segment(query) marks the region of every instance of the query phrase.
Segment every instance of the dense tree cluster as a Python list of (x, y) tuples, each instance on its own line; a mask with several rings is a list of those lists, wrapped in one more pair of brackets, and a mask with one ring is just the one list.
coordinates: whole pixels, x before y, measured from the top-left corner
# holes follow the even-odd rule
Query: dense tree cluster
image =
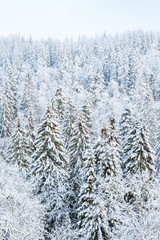
[(104, 35), (93, 39), (81, 38), (76, 42), (67, 40), (63, 42), (51, 39), (39, 41), (35, 41), (18, 36), (0, 39), (0, 148), (1, 152), (0, 169), (1, 174), (0, 181), (0, 216), (0, 239), (13, 239), (78, 240), (147, 240), (151, 239), (158, 240), (160, 235), (160, 123), (160, 110), (159, 106), (160, 96), (160, 35), (155, 33), (145, 33), (140, 31), (126, 33), (113, 37)]

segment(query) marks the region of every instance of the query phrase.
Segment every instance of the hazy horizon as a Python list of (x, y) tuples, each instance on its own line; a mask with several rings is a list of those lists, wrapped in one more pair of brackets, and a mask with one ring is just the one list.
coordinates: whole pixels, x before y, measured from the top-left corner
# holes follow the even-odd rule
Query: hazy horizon
[(137, 30), (160, 32), (160, 28), (159, 24), (160, 20), (160, 13), (159, 15), (160, 3), (158, 0), (135, 0), (133, 3), (126, 0), (117, 1), (119, 0), (66, 0), (33, 0), (35, 1), (27, 0), (0, 0), (1, 5), (0, 12), (0, 36), (5, 36), (19, 34), (25, 37), (31, 37), (34, 39), (48, 38), (48, 37), (62, 40), (66, 38), (71, 38), (76, 39), (80, 36), (92, 37), (97, 35), (101, 35), (104, 33), (112, 35), (123, 32)]

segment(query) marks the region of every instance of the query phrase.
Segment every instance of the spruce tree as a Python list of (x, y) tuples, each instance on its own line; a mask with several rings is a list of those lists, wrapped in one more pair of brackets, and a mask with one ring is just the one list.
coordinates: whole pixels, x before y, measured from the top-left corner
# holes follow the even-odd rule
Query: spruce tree
[(1, 133), (2, 137), (9, 137), (11, 133), (13, 126), (13, 120), (14, 122), (16, 112), (15, 111), (16, 106), (15, 105), (15, 99), (13, 91), (11, 85), (10, 81), (7, 77), (5, 80), (4, 94), (3, 95), (2, 110), (1, 114), (2, 114), (1, 120), (2, 124), (2, 128)]
[(127, 149), (129, 144), (130, 138), (129, 140), (130, 136), (129, 133), (131, 130), (133, 122), (132, 120), (131, 113), (130, 109), (127, 107), (126, 107), (123, 112), (121, 116), (119, 133), (120, 145), (120, 157), (122, 166), (123, 168), (123, 162), (126, 157), (127, 157), (128, 153), (128, 149)]
[(84, 158), (86, 151), (89, 147), (90, 141), (88, 133), (88, 130), (83, 115), (81, 114), (75, 122), (73, 128), (73, 132), (69, 145), (70, 162), (69, 166), (70, 176), (70, 183), (72, 192), (70, 197), (71, 209), (71, 218), (73, 222), (75, 222), (77, 218), (76, 210), (78, 206), (78, 194), (80, 189), (81, 183), (81, 170), (84, 164)]
[(105, 142), (102, 147), (103, 147), (103, 150), (102, 150), (100, 155), (99, 156), (100, 166), (99, 164), (100, 170), (100, 175), (106, 178), (107, 175), (111, 176), (115, 176), (121, 173), (120, 155), (119, 152), (119, 145), (117, 139), (117, 132), (115, 124), (115, 118), (111, 116), (110, 121), (109, 132), (108, 136), (106, 136)]
[(87, 97), (85, 100), (85, 102), (82, 108), (82, 112), (85, 118), (87, 129), (88, 127), (89, 134), (91, 138), (92, 141), (95, 137), (95, 132), (93, 130), (93, 118), (92, 105), (90, 99)]
[(160, 126), (158, 126), (156, 136), (156, 145), (154, 151), (155, 149), (156, 161), (155, 167), (156, 173), (156, 175), (159, 176), (160, 172)]
[(96, 182), (95, 165), (95, 160), (94, 156), (93, 151), (94, 150), (91, 149), (87, 150), (83, 167), (81, 171), (82, 181), (82, 183), (79, 195), (79, 200), (78, 217), (79, 239), (94, 240), (106, 240), (110, 239), (111, 235), (111, 231), (108, 224), (106, 220), (107, 212), (105, 207), (102, 203), (102, 201), (98, 201)]
[(123, 164), (124, 173), (125, 177), (127, 175), (141, 174), (145, 172), (147, 173), (148, 177), (152, 177), (154, 172), (154, 165), (155, 157), (152, 149), (149, 143), (149, 138), (148, 133), (144, 125), (139, 124), (137, 121), (133, 129), (131, 129), (130, 134), (130, 141), (128, 147), (128, 154)]
[(103, 126), (101, 130), (101, 135), (97, 141), (97, 142), (94, 147), (94, 152), (96, 160), (96, 174), (99, 175), (100, 175), (100, 168), (101, 160), (101, 156), (104, 152), (104, 148), (107, 143), (108, 143), (108, 139), (110, 134), (109, 128), (105, 126)]
[(27, 174), (28, 174), (30, 169), (29, 164), (29, 158), (31, 154), (30, 148), (29, 147), (29, 143), (27, 138), (27, 134), (21, 124), (20, 118), (18, 117), (14, 128), (12, 132), (7, 150), (6, 157), (8, 162), (17, 166), (22, 173)]
[(35, 140), (35, 151), (32, 157), (31, 162), (31, 174), (33, 175), (33, 179), (35, 187), (35, 191), (39, 196), (40, 200), (46, 204), (47, 211), (46, 224), (46, 228), (47, 232), (53, 232), (57, 224), (59, 226), (64, 223), (67, 216), (67, 204), (66, 202), (68, 186), (68, 161), (66, 151), (60, 133), (57, 122), (55, 121), (53, 113), (50, 107), (48, 107), (44, 117), (40, 126), (38, 132), (37, 136)]
[(67, 150), (69, 147), (69, 143), (72, 136), (73, 130), (73, 126), (75, 122), (76, 118), (77, 111), (71, 100), (72, 99), (69, 99), (66, 107), (66, 110), (63, 121), (63, 130), (64, 140), (66, 148)]
[(27, 132), (27, 136), (29, 145), (31, 152), (32, 154), (35, 149), (34, 143), (35, 139), (35, 132), (34, 121), (32, 112), (30, 112), (28, 118)]
[(21, 108), (24, 112), (24, 116), (27, 117), (30, 113), (31, 110), (34, 114), (39, 114), (38, 109), (39, 111), (38, 101), (39, 103), (38, 96), (36, 90), (35, 84), (34, 83), (32, 74), (30, 69), (29, 69), (26, 77), (25, 80), (23, 92), (21, 103)]
[(134, 125), (133, 129), (131, 129), (128, 147), (128, 154), (125, 159), (123, 163), (123, 172), (125, 179), (125, 183), (126, 193), (124, 194), (124, 198), (127, 203), (132, 204), (131, 208), (133, 207), (136, 212), (140, 211), (141, 208), (146, 209), (148, 204), (151, 199), (152, 184), (154, 183), (154, 176), (155, 168), (154, 170), (155, 156), (152, 149), (149, 143), (149, 138), (147, 130), (142, 122), (141, 125), (137, 120)]
[[(85, 120), (83, 115), (81, 114), (76, 121), (73, 127), (74, 128), (73, 132), (69, 145), (70, 163), (70, 169), (72, 178), (74, 181), (74, 178), (78, 180), (77, 181), (81, 179), (77, 179), (77, 175), (79, 175), (80, 171), (83, 166), (84, 160), (84, 155), (89, 146), (90, 142), (89, 138), (88, 131)], [(80, 182), (79, 183), (80, 185)]]
[(13, 108), (14, 110), (14, 117), (17, 117), (17, 81), (15, 76), (15, 72), (13, 70), (12, 66), (9, 61), (7, 61), (6, 74), (6, 79), (8, 79), (10, 87), (10, 89), (12, 93)]
[(64, 117), (65, 109), (66, 102), (64, 94), (63, 96), (63, 91), (61, 86), (60, 85), (59, 83), (58, 86), (58, 87), (56, 91), (55, 97), (51, 99), (53, 100), (51, 100), (52, 102), (52, 108), (57, 115), (57, 117), (58, 117), (61, 122)]

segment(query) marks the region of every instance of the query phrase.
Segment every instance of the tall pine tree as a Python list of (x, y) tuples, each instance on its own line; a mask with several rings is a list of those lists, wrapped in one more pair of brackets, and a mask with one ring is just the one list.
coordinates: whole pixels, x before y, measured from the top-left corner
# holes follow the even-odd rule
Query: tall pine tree
[(29, 158), (31, 154), (30, 148), (29, 147), (29, 143), (27, 138), (27, 134), (21, 124), (20, 118), (18, 117), (13, 131), (11, 134), (11, 136), (9, 144), (7, 150), (6, 157), (8, 162), (17, 166), (22, 173), (27, 174), (29, 173), (30, 169), (29, 162)]
[(50, 107), (48, 107), (44, 117), (40, 126), (38, 130), (38, 134), (35, 140), (35, 151), (32, 157), (31, 169), (31, 173), (34, 177), (33, 178), (35, 186), (35, 191), (39, 196), (40, 200), (46, 204), (47, 211), (46, 224), (46, 230), (49, 232), (54, 232), (56, 226), (59, 226), (64, 223), (67, 217), (67, 204), (68, 178), (68, 161), (66, 151), (60, 133), (57, 122), (55, 121), (53, 113)]

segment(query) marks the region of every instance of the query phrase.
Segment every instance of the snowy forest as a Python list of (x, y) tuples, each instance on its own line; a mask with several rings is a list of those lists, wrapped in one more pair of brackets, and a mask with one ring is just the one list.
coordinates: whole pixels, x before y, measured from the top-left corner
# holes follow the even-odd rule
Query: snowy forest
[(0, 240), (111, 240), (160, 240), (160, 33), (135, 31), (112, 36), (104, 34), (94, 38), (80, 37), (77, 41), (70, 39), (62, 41), (51, 39), (34, 40), (17, 35), (0, 38)]

